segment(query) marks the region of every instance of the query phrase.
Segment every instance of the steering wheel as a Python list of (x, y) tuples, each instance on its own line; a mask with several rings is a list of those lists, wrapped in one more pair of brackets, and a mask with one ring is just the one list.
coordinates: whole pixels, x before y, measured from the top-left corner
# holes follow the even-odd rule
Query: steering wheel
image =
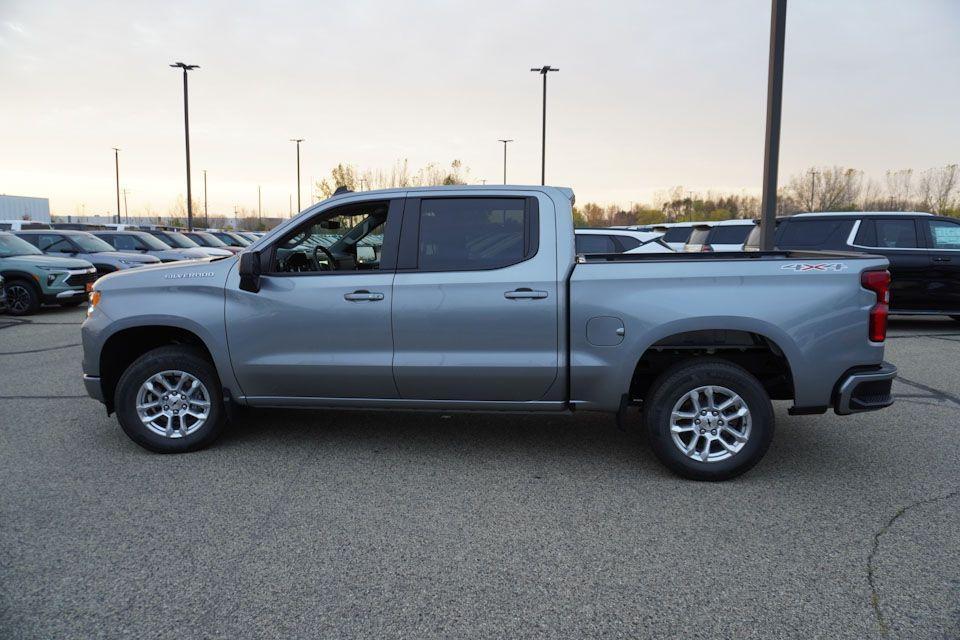
[[(314, 249), (313, 256), (314, 263), (318, 265), (318, 270), (337, 270), (339, 267), (339, 263), (331, 252), (324, 246), (317, 244)], [(318, 257), (319, 253), (320, 252), (324, 253), (328, 261), (328, 268), (324, 269), (320, 267), (321, 263)]]

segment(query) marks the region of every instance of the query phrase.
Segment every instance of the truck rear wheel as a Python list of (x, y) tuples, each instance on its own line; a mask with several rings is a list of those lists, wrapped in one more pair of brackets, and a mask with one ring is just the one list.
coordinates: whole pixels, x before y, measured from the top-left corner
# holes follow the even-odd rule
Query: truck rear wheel
[(653, 451), (663, 464), (679, 475), (694, 480), (718, 481), (735, 477), (749, 470), (763, 457), (772, 440), (774, 429), (774, 414), (768, 394), (758, 380), (743, 368), (718, 358), (693, 360), (675, 365), (662, 374), (652, 385), (644, 402), (644, 421)]
[(215, 368), (198, 350), (185, 346), (176, 345), (161, 347), (148, 352), (132, 363), (121, 376), (115, 391), (115, 406), (118, 420), (125, 433), (135, 442), (148, 450), (160, 453), (178, 453), (198, 450), (212, 443), (222, 430), (224, 412), (222, 392)]

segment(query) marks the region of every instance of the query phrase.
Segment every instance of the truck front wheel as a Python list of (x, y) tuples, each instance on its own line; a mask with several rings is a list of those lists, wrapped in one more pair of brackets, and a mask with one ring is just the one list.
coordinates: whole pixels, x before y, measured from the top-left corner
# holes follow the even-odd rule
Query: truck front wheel
[(196, 349), (181, 344), (157, 348), (144, 354), (130, 365), (122, 375), (116, 387), (115, 404), (118, 420), (125, 433), (135, 442), (148, 450), (160, 453), (180, 453), (200, 449), (212, 443), (221, 432), (224, 415), (223, 398), (219, 380), (214, 366)]
[(718, 358), (704, 358), (680, 363), (665, 371), (652, 385), (644, 401), (644, 420), (654, 454), (672, 471), (688, 479), (714, 481), (733, 478), (749, 470), (763, 457), (771, 442), (774, 430), (774, 414), (768, 394), (758, 380), (743, 368)]

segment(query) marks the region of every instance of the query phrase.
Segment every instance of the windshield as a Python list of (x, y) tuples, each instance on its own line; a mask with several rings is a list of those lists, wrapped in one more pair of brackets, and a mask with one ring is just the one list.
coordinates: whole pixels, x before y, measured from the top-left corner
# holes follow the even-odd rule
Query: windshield
[(169, 245), (179, 248), (195, 248), (199, 246), (198, 244), (186, 236), (179, 232), (167, 231), (163, 231), (161, 236)]
[(85, 233), (67, 236), (84, 252), (87, 253), (109, 252), (116, 251), (111, 245), (97, 237)]
[(157, 238), (147, 233), (139, 232), (135, 236), (145, 244), (150, 250), (169, 250), (171, 247)]
[(9, 257), (21, 255), (42, 255), (41, 251), (29, 243), (17, 237), (10, 234), (0, 233), (0, 257)]
[(242, 238), (233, 234), (225, 232), (214, 232), (213, 234), (227, 245), (237, 247), (245, 247), (249, 245), (249, 242)]

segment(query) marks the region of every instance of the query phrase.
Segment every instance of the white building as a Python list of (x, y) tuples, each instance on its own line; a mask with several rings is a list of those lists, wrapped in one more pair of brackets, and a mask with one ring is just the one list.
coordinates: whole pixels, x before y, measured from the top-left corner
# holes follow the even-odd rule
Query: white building
[(0, 219), (9, 220), (22, 220), (27, 219), (39, 222), (50, 222), (49, 200), (45, 198), (7, 195), (0, 194)]

